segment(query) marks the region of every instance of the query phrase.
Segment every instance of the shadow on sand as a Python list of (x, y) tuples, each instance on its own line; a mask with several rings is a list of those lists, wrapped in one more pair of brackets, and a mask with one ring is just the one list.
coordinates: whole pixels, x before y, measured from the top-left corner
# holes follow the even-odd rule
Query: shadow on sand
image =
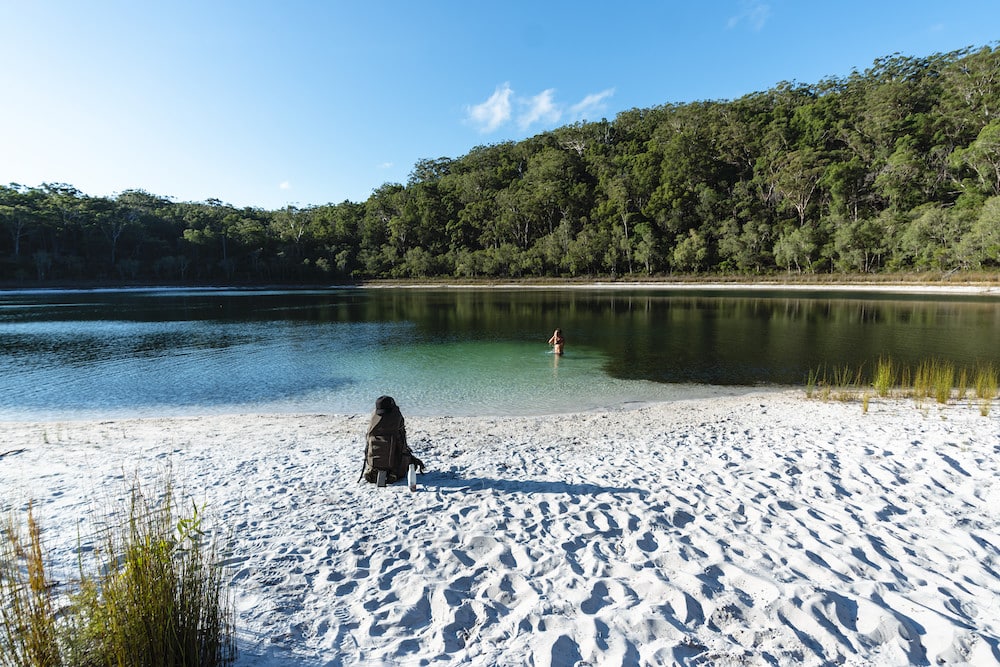
[(438, 490), (444, 492), (473, 491), (487, 489), (510, 493), (543, 494), (594, 495), (605, 494), (644, 494), (645, 490), (633, 487), (631, 488), (608, 486), (586, 483), (575, 483), (562, 481), (479, 477), (459, 477), (453, 474), (429, 472), (418, 477), (418, 485), (428, 490)]

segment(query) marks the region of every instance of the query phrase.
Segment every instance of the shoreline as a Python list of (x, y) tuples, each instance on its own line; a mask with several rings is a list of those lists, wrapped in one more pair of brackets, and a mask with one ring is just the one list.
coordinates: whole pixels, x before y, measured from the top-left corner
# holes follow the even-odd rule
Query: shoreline
[[(80, 410), (66, 413), (48, 411), (44, 414), (35, 413), (25, 418), (0, 415), (0, 426), (17, 425), (102, 422), (138, 422), (154, 420), (179, 420), (205, 418), (230, 419), (272, 417), (276, 419), (298, 418), (309, 419), (318, 417), (333, 418), (355, 418), (362, 415), (356, 411), (342, 411), (323, 409), (305, 410), (298, 407), (286, 409), (268, 409), (267, 405), (237, 405), (230, 408), (216, 410), (176, 407), (151, 408), (132, 411), (128, 409), (109, 410), (95, 409)], [(453, 411), (425, 413), (404, 405), (405, 415), (423, 419), (445, 418), (450, 419), (508, 419), (556, 418), (569, 416), (640, 410), (658, 405), (690, 400), (706, 400), (757, 393), (764, 394), (805, 391), (805, 387), (791, 385), (731, 386), (691, 383), (658, 383), (657, 387), (663, 390), (655, 397), (633, 398), (620, 401), (596, 403), (589, 406), (548, 412), (542, 411), (457, 413)]]
[(917, 405), (909, 399), (873, 400), (866, 414), (857, 403), (808, 400), (797, 390), (751, 390), (608, 411), (532, 417), (406, 417), (410, 444), (429, 467), (414, 494), (400, 484), (381, 489), (357, 482), (368, 415), (268, 414), (1, 424), (0, 487), (16, 509), (32, 497), (58, 579), (71, 581), (79, 536), (95, 500), (116, 493), (132, 472), (146, 479), (170, 471), (179, 491), (203, 504), (227, 541), (226, 571), (235, 604), (240, 666), (337, 665), (658, 664), (894, 665), (925, 662), (970, 665), (1000, 664), (1000, 628), (995, 615), (1000, 579), (995, 563), (1000, 550), (1000, 414), (982, 417), (972, 405)]
[(757, 281), (732, 281), (715, 279), (697, 280), (669, 280), (665, 279), (623, 280), (532, 279), (516, 280), (443, 280), (365, 280), (353, 282), (308, 284), (240, 284), (230, 285), (208, 284), (148, 284), (74, 283), (55, 285), (0, 285), (0, 292), (68, 292), (144, 290), (234, 290), (238, 291), (277, 290), (299, 291), (349, 289), (564, 289), (688, 291), (837, 292), (1000, 296), (1000, 277), (989, 280), (887, 280), (883, 281), (859, 280), (837, 280), (829, 282), (818, 280), (790, 280), (764, 279)]
[(387, 289), (391, 288), (412, 289), (582, 289), (607, 290), (663, 290), (694, 291), (831, 292), (880, 293), (1000, 296), (1000, 285), (937, 285), (933, 284), (833, 283), (751, 283), (673, 282), (595, 282), (557, 284), (539, 283), (491, 283), (487, 285), (455, 283), (420, 283), (364, 284), (359, 287), (371, 289)]

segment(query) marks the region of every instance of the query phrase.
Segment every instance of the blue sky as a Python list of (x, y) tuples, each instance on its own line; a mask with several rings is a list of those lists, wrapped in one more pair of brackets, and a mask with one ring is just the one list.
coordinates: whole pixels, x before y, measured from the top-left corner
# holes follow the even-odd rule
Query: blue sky
[(182, 202), (217, 198), (234, 205), (274, 208), (365, 200), (383, 182), (405, 183), (417, 159), (461, 156), (476, 146), (523, 138), (579, 120), (613, 119), (620, 110), (708, 99), (732, 99), (788, 81), (808, 83), (867, 69), (877, 57), (898, 53), (917, 57), (1000, 40), (1000, 4), (997, 0), (903, 1), (726, 0), (577, 2), (381, 1), (153, 1), (0, 0), (0, 183), (66, 182), (87, 194), (107, 196), (135, 187)]

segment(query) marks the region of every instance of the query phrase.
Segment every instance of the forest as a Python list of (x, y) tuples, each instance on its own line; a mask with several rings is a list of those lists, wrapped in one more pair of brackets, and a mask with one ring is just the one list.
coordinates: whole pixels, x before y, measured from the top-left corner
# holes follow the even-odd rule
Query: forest
[(219, 200), (180, 203), (139, 189), (109, 197), (91, 197), (66, 184), (0, 185), (0, 282), (7, 284), (65, 284), (79, 282), (242, 284), (339, 282), (378, 278), (621, 277), (696, 275), (841, 274), (995, 272), (1000, 265), (1000, 46), (992, 45), (925, 57), (894, 55), (878, 59), (867, 70), (810, 84), (788, 82), (732, 100), (700, 101), (621, 111), (614, 119), (568, 125), (520, 141), (477, 146), (463, 156), (419, 160), (405, 184), (385, 183), (366, 200), (272, 210), (233, 207)]

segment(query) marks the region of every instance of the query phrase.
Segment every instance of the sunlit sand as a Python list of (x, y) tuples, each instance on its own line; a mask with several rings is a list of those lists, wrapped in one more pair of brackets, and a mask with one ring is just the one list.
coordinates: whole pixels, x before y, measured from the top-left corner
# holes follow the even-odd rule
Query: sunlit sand
[(408, 418), (411, 445), (430, 468), (412, 494), (403, 483), (380, 489), (358, 482), (367, 415), (257, 415), (81, 422), (0, 424), (0, 489), (17, 506), (34, 497), (58, 580), (72, 579), (77, 537), (90, 508), (124, 474), (157, 475), (169, 467), (178, 483), (229, 531), (231, 553), (226, 562), (238, 613), (239, 665), (621, 665), (814, 665), (997, 664), (1000, 660), (1000, 415), (981, 416), (977, 406), (873, 400), (865, 414), (858, 403), (808, 401), (801, 390), (722, 393), (626, 410), (546, 417)]

